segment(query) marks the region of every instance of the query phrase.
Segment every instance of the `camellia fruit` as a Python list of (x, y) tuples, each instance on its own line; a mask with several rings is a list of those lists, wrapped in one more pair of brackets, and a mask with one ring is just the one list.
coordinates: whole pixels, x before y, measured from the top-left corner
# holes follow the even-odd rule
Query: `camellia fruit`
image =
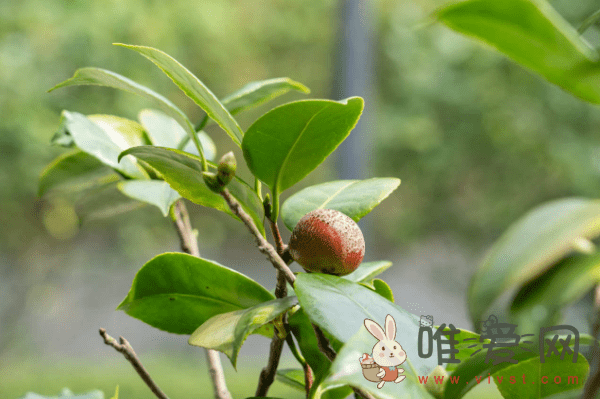
[(290, 256), (308, 272), (317, 272), (342, 276), (353, 272), (360, 264), (364, 258), (365, 244), (363, 235), (357, 224), (348, 216), (336, 210), (328, 209), (318, 209), (303, 216), (294, 228), (289, 244)]

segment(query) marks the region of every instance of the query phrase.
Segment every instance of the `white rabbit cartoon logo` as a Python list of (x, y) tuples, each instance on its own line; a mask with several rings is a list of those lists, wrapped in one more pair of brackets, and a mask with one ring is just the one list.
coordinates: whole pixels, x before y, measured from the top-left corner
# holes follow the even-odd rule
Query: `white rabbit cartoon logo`
[(395, 341), (396, 333), (396, 324), (394, 319), (391, 315), (387, 315), (385, 321), (385, 331), (375, 321), (368, 319), (364, 320), (365, 327), (373, 336), (379, 340), (374, 346), (372, 351), (372, 355), (365, 353), (359, 360), (363, 370), (363, 374), (366, 379), (373, 382), (378, 382), (377, 388), (381, 389), (386, 382), (401, 383), (407, 376), (399, 374), (405, 370), (397, 367), (407, 360), (407, 354), (399, 343)]

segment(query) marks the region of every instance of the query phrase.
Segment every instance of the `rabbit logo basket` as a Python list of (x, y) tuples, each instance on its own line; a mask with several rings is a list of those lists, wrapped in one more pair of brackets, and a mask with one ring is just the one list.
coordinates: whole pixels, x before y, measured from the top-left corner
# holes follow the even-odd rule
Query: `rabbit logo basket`
[(361, 364), (363, 375), (368, 381), (377, 382), (377, 388), (381, 389), (387, 382), (401, 383), (406, 377), (403, 373), (404, 369), (397, 367), (406, 361), (407, 355), (400, 344), (395, 341), (396, 333), (396, 324), (394, 319), (391, 315), (387, 315), (385, 321), (385, 330), (373, 320), (365, 319), (364, 323), (366, 328), (378, 341), (374, 346), (371, 355), (364, 353), (359, 360)]

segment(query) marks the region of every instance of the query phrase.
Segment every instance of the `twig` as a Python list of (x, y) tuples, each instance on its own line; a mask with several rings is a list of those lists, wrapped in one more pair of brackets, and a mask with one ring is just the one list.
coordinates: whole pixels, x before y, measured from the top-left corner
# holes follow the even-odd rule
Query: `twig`
[(182, 251), (196, 257), (200, 257), (200, 255), (196, 237), (193, 231), (186, 206), (182, 200), (178, 200), (173, 207), (173, 220), (175, 224), (177, 233), (178, 233), (180, 239)]
[[(266, 396), (270, 387), (274, 381), (276, 372), (278, 367), (285, 339), (280, 336), (276, 328), (275, 329), (275, 334), (271, 342), (269, 358), (267, 365), (261, 372), (255, 397), (262, 397)], [(275, 292), (276, 298), (283, 298), (287, 296), (287, 289), (286, 280), (282, 272), (278, 270), (277, 273), (277, 282)], [(284, 314), (282, 319), (284, 326), (287, 324), (286, 315)]]
[(600, 332), (600, 284), (595, 287), (593, 318), (591, 330), (595, 341), (590, 354), (591, 363), (590, 372), (583, 391), (582, 399), (592, 399), (596, 397), (596, 394), (600, 388), (600, 348), (598, 344), (598, 336)]
[(127, 340), (122, 336), (119, 338), (120, 344), (112, 337), (106, 333), (106, 329), (100, 327), (99, 332), (103, 339), (105, 344), (111, 346), (117, 351), (122, 353), (127, 360), (131, 363), (133, 367), (142, 379), (155, 395), (160, 399), (169, 399), (163, 391), (157, 386), (141, 363), (135, 352)]
[(336, 352), (331, 346), (329, 340), (325, 336), (322, 330), (316, 324), (312, 324), (312, 326), (316, 336), (319, 349), (329, 360), (333, 362), (336, 357)]
[[(178, 200), (173, 207), (172, 217), (180, 239), (182, 251), (194, 256), (199, 257), (200, 255), (197, 240), (192, 228), (188, 212), (183, 200)], [(211, 349), (205, 349), (206, 356), (209, 367), (209, 371), (213, 385), (215, 399), (233, 399), (226, 385), (224, 373), (218, 352)]]
[(248, 214), (243, 210), (238, 202), (234, 199), (226, 188), (219, 194), (226, 200), (229, 207), (234, 214), (240, 218), (254, 236), (256, 240), (259, 251), (266, 255), (269, 260), (278, 271), (282, 272), (288, 282), (289, 282), (292, 286), (296, 278), (295, 276), (273, 246), (264, 238)]

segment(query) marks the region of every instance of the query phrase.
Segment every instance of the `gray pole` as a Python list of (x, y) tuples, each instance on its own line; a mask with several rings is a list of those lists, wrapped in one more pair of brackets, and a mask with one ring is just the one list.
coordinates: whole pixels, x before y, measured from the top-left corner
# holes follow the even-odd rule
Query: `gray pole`
[[(338, 49), (333, 87), (333, 97), (338, 100), (352, 96), (359, 96), (365, 98), (365, 109), (357, 125), (349, 136), (340, 146), (337, 151), (337, 171), (340, 179), (363, 179), (369, 177), (369, 171), (372, 160), (372, 138), (374, 134), (373, 123), (371, 117), (372, 103), (370, 93), (373, 75), (372, 66), (371, 24), (370, 1), (366, 0), (340, 0), (339, 9)], [(360, 225), (364, 235), (367, 236), (366, 226), (361, 221)]]

